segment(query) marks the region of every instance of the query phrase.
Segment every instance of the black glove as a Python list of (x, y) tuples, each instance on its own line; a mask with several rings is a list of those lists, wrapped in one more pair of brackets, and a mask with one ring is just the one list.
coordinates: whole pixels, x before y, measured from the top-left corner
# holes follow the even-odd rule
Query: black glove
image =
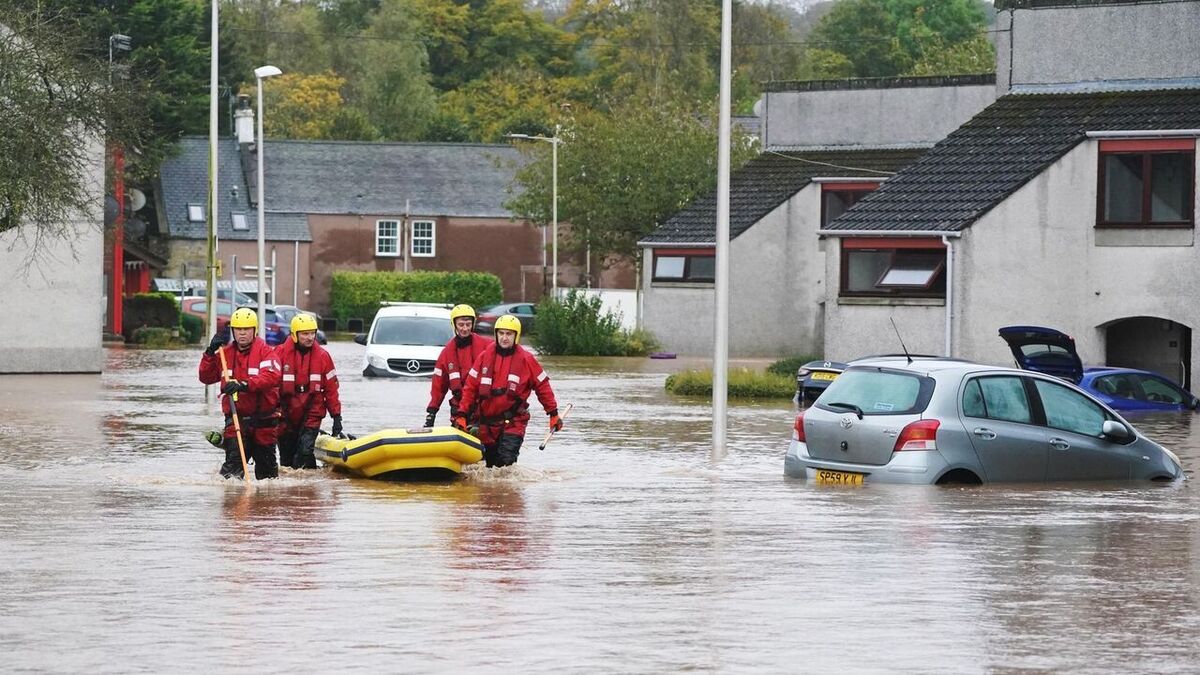
[(222, 392), (227, 395), (232, 395), (242, 391), (248, 390), (248, 386), (246, 383), (235, 380), (231, 380), (222, 386)]
[(227, 343), (228, 339), (227, 332), (222, 331), (215, 334), (210, 341), (205, 353), (211, 356), (216, 354), (219, 349)]
[(427, 413), (423, 427), (430, 428), (434, 426), (437, 410), (437, 408), (433, 408), (431, 407), (426, 410)]
[(342, 418), (339, 414), (332, 417), (333, 422), (332, 427), (332, 436), (341, 436), (343, 431)]

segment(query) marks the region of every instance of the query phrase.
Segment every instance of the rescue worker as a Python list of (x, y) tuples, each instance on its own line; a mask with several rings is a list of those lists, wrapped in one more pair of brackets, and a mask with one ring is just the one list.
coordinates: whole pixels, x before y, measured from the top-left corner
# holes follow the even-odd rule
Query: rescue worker
[(498, 318), (494, 325), (495, 339), (474, 362), (464, 383), (459, 416), (455, 418), (454, 425), (463, 431), (478, 426), (477, 436), (485, 447), (484, 456), (487, 467), (501, 467), (516, 463), (529, 419), (528, 397), (534, 391), (548, 417), (550, 430), (559, 431), (563, 426), (548, 376), (532, 354), (519, 345), (521, 325), (516, 316), (506, 314)]
[[(198, 379), (206, 385), (222, 382), (222, 409), (225, 414), (224, 442), (225, 460), (219, 471), (223, 477), (244, 477), (237, 437), (232, 417), (232, 395), (239, 394), (236, 406), (248, 463), (253, 459), (256, 479), (275, 478), (278, 474), (275, 451), (279, 420), (279, 394), (280, 374), (273, 351), (257, 333), (258, 322), (255, 310), (243, 307), (233, 311), (229, 324), (234, 342), (227, 344), (227, 333), (222, 331), (214, 335), (200, 362)], [(228, 369), (223, 372), (217, 351), (223, 349)]]
[(338, 381), (332, 358), (322, 346), (316, 343), (317, 323), (313, 315), (296, 314), (290, 323), (291, 337), (276, 348), (275, 355), (281, 371), (280, 402), (283, 417), (279, 432), (279, 459), (283, 466), (299, 469), (317, 469), (314, 447), (319, 428), (327, 413), (332, 419), (332, 434), (337, 437), (343, 433)]
[(450, 397), (449, 402), (451, 422), (459, 416), (461, 395), (466, 373), (477, 358), (492, 341), (473, 332), (477, 318), (475, 310), (468, 304), (458, 304), (450, 310), (450, 319), (455, 335), (444, 347), (437, 360), (433, 372), (430, 395), (430, 400), (426, 409), (425, 428), (434, 426), (436, 415), (447, 393)]

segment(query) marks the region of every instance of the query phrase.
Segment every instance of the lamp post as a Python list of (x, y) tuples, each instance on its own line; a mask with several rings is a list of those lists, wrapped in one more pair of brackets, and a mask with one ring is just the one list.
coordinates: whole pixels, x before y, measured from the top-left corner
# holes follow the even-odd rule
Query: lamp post
[(260, 331), (265, 330), (265, 216), (264, 191), (264, 161), (265, 145), (263, 133), (263, 80), (283, 73), (277, 66), (265, 65), (255, 69), (257, 92), (257, 131), (256, 135), (257, 149), (257, 282), (258, 325)]
[[(548, 137), (539, 135), (517, 134), (506, 134), (506, 138), (542, 141), (551, 143), (552, 147), (552, 229), (553, 233), (552, 256), (552, 297), (557, 298), (558, 277), (557, 270), (557, 264), (558, 260), (557, 249), (558, 238), (557, 233), (558, 218), (557, 213), (557, 161), (558, 147), (562, 140), (558, 135), (560, 126), (555, 125), (555, 136)], [(545, 243), (543, 239), (543, 252), (545, 249)], [(546, 265), (543, 261), (543, 271)]]
[[(112, 310), (110, 327), (113, 333), (123, 333), (124, 260), (124, 205), (125, 192), (123, 147), (113, 142), (112, 147), (113, 182), (114, 196), (118, 207), (114, 222), (112, 258), (111, 293)], [(114, 51), (132, 51), (132, 39), (128, 36), (120, 33), (110, 35), (108, 42), (109, 46), (109, 84), (111, 89), (113, 79), (113, 63)]]

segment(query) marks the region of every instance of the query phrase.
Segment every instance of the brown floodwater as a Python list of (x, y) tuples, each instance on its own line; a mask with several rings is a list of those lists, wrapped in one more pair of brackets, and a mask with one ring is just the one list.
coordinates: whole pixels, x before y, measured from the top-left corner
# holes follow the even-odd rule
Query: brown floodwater
[[(146, 672), (251, 669), (274, 672), (359, 671), (580, 671), (1197, 672), (1200, 668), (1200, 506), (1193, 483), (821, 488), (782, 476), (793, 413), (790, 402), (730, 405), (728, 457), (711, 462), (709, 404), (664, 393), (664, 374), (687, 363), (626, 360), (546, 359), (559, 400), (576, 404), (565, 429), (544, 452), (536, 449), (545, 422), (539, 414), (517, 466), (497, 471), (473, 467), (451, 484), (389, 484), (348, 478), (325, 471), (297, 472), (247, 488), (215, 477), (221, 454), (201, 437), (221, 419), (195, 379), (199, 351), (111, 349), (103, 376), (0, 376), (0, 650), (4, 671)], [(360, 378), (361, 346), (330, 344), (340, 374), (347, 432), (421, 424), (429, 381), (376, 381)], [(1200, 422), (1189, 413), (1134, 419), (1144, 432), (1178, 452), (1189, 471), (1200, 465)]]

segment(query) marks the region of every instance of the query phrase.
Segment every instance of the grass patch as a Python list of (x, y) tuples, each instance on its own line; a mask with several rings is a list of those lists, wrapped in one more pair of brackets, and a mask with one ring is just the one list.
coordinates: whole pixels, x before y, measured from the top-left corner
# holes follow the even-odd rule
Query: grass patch
[[(741, 368), (728, 370), (728, 396), (732, 398), (774, 398), (791, 399), (795, 392), (795, 372), (790, 376)], [(668, 376), (665, 387), (668, 392), (680, 395), (712, 397), (712, 370), (688, 370)]]
[(814, 355), (799, 355), (778, 360), (774, 362), (767, 367), (767, 372), (794, 378), (798, 369), (804, 364), (816, 360), (821, 360), (821, 357)]

